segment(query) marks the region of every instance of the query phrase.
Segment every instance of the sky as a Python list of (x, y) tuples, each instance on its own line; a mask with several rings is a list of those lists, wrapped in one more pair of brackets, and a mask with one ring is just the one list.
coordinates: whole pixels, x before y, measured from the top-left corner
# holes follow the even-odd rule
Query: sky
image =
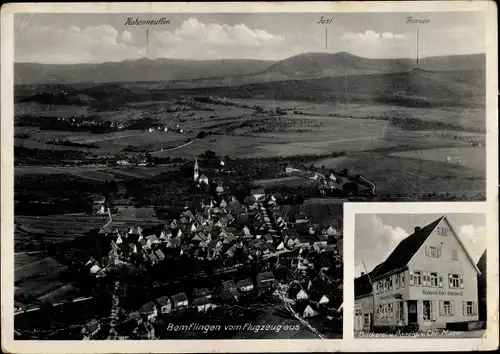
[[(355, 277), (360, 276), (365, 271), (362, 262), (364, 263), (368, 272), (387, 258), (399, 243), (403, 239), (412, 234), (415, 226), (423, 227), (439, 218), (443, 214), (357, 214), (355, 218)], [(452, 213), (446, 215), (453, 229), (457, 232), (460, 239), (464, 244), (476, 264), (485, 249), (486, 239), (486, 214), (478, 214)]]
[[(332, 14), (314, 13), (196, 14), (15, 14), (15, 61), (62, 64), (111, 62), (144, 58), (205, 59), (255, 59), (277, 61), (298, 54), (310, 52), (334, 52), (344, 51), (367, 58), (415, 58), (417, 25), (419, 34), (419, 57), (481, 53), (485, 52), (485, 34), (483, 12), (433, 12), (424, 14), (414, 13), (343, 13)], [(124, 25), (128, 17), (141, 20), (158, 20), (163, 17), (169, 21), (168, 25), (148, 26), (136, 26)], [(422, 19), (429, 19), (428, 23), (416, 25), (407, 23), (407, 16)], [(325, 19), (334, 19), (328, 24), (317, 24), (322, 15)], [(146, 46), (146, 27), (149, 27), (148, 44)]]

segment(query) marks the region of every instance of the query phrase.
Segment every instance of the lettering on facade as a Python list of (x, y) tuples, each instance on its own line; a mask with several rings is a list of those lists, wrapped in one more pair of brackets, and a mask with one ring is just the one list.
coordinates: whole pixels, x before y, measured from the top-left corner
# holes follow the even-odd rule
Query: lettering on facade
[(433, 290), (424, 290), (426, 289), (422, 290), (423, 295), (445, 296), (463, 296), (463, 292), (459, 291), (451, 291)]

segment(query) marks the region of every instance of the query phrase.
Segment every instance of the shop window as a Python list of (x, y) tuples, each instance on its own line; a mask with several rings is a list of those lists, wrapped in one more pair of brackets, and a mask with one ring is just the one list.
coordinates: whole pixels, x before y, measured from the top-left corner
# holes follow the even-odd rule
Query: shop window
[(363, 316), (363, 325), (365, 326), (369, 326), (370, 324), (370, 315), (369, 313), (365, 313)]
[(430, 320), (431, 320), (431, 301), (427, 300), (424, 300), (423, 303), (423, 320), (427, 321)]

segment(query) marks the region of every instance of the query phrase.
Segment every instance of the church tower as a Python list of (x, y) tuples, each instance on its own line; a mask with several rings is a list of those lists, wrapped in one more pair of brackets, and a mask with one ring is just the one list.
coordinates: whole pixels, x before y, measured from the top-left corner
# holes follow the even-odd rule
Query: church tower
[(195, 159), (194, 172), (194, 181), (196, 182), (198, 180), (199, 176), (199, 168), (197, 159)]

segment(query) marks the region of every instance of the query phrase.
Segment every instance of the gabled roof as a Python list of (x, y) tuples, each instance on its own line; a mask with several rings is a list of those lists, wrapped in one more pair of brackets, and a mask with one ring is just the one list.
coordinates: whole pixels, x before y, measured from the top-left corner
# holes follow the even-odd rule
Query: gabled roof
[(247, 286), (253, 286), (253, 282), (248, 278), (244, 279), (243, 279), (237, 282), (236, 286), (239, 288)]
[(357, 278), (355, 278), (355, 282), (354, 291), (355, 298), (364, 296), (368, 295), (372, 293), (372, 285), (369, 279), (373, 280), (373, 278), (383, 264), (384, 263), (380, 263), (380, 264), (375, 267), (374, 267), (372, 271)]
[(171, 298), (174, 303), (178, 303), (183, 301), (187, 301), (188, 299), (185, 293), (178, 293), (180, 294), (173, 295)]
[[(424, 227), (419, 229), (399, 243), (398, 245), (384, 262), (375, 267), (373, 271), (369, 273), (372, 280), (380, 277), (396, 269), (400, 269), (408, 264), (418, 250), (420, 249), (432, 232), (441, 221), (445, 219), (447, 220), (445, 216), (441, 216), (441, 217)], [(476, 271), (480, 274), (480, 271), (477, 266), (473, 261), (469, 253), (449, 222), (448, 225)]]
[(422, 228), (421, 228), (406, 238), (402, 240), (389, 256), (382, 264), (376, 273), (373, 273), (372, 280), (396, 269), (406, 266), (414, 255), (421, 247), (435, 228), (444, 218), (444, 215), (433, 222)]
[(167, 296), (164, 296), (157, 298), (156, 301), (158, 304), (158, 305), (163, 306), (169, 304), (171, 302), (169, 297)]

